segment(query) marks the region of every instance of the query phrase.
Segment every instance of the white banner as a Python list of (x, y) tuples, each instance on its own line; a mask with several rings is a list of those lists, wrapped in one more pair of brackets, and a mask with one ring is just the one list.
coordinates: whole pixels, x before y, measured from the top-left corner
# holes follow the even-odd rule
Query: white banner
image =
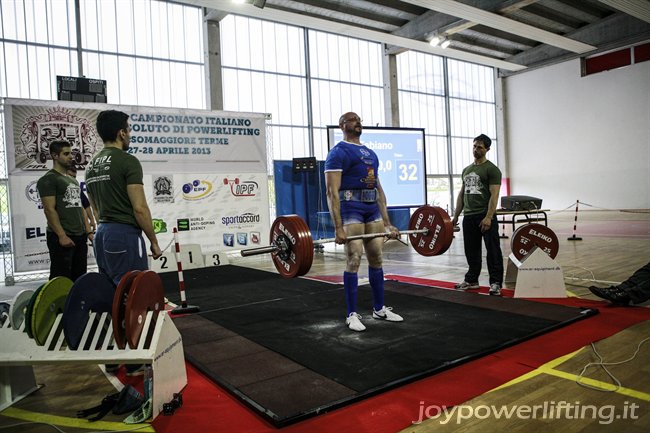
[[(12, 173), (23, 170), (45, 170), (51, 168), (49, 145), (54, 140), (68, 140), (71, 144), (78, 170), (82, 170), (95, 153), (104, 146), (95, 129), (96, 118), (100, 111), (112, 108), (127, 113), (132, 130), (129, 153), (135, 154), (145, 167), (151, 163), (166, 163), (165, 169), (180, 171), (195, 171), (196, 165), (216, 165), (217, 171), (232, 169), (230, 163), (235, 162), (248, 172), (266, 172), (265, 114), (257, 113), (217, 112), (209, 111), (123, 106), (55, 101), (41, 101), (6, 99), (5, 104), (6, 139), (8, 150), (8, 171)], [(212, 167), (202, 171), (213, 171)]]
[[(269, 243), (270, 218), (268, 210), (268, 181), (265, 173), (213, 174), (188, 174), (178, 175), (154, 174), (145, 176), (145, 189), (152, 213), (161, 248), (167, 247), (173, 239), (172, 231), (175, 226), (179, 231), (179, 243), (184, 244), (199, 244), (203, 253), (243, 249), (253, 246), (265, 245)], [(174, 245), (166, 250), (174, 252)]]
[(142, 162), (144, 173), (144, 185), (161, 248), (165, 248), (172, 241), (172, 228), (177, 225), (181, 244), (200, 244), (203, 252), (225, 251), (268, 244), (270, 231), (268, 192), (266, 141), (266, 115), (258, 113), (245, 113), (139, 107), (57, 101), (44, 101), (5, 99), (4, 103), (5, 125), (16, 272), (49, 269), (49, 258), (45, 241), (46, 221), (35, 186), (36, 181), (53, 165), (48, 152), (51, 141), (64, 139), (71, 143), (78, 171), (78, 180), (82, 182), (86, 164), (104, 146), (95, 129), (96, 118), (100, 111), (114, 109), (127, 113), (132, 130), (130, 152)]

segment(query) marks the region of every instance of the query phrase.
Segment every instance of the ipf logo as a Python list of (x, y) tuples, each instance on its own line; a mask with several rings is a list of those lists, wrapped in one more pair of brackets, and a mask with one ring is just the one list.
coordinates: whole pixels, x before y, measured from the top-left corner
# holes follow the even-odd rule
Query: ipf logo
[(208, 197), (212, 192), (213, 187), (211, 182), (204, 180), (195, 180), (190, 183), (184, 184), (182, 188), (183, 194), (183, 198), (186, 200), (199, 200)]
[(233, 196), (240, 197), (250, 197), (255, 196), (257, 191), (259, 187), (258, 183), (254, 181), (246, 181), (240, 182), (240, 178), (236, 178), (233, 180), (229, 180), (228, 178), (224, 178), (223, 182), (225, 186), (226, 185), (230, 185), (230, 189)]
[(28, 200), (33, 202), (37, 204), (38, 209), (43, 209), (43, 207), (37, 187), (37, 181), (31, 181), (25, 189), (25, 194)]

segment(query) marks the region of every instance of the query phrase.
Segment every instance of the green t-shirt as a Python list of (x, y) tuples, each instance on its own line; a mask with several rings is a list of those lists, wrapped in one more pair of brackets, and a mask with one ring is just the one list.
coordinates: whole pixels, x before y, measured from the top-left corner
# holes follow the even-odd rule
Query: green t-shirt
[(470, 215), (483, 213), (487, 211), (491, 194), (490, 195), (489, 185), (500, 185), (502, 176), (501, 172), (498, 167), (488, 160), (480, 165), (472, 164), (464, 169), (462, 174), (464, 193), (464, 206), (463, 211), (464, 215)]
[[(55, 196), (55, 209), (58, 215), (62, 227), (67, 235), (81, 235), (86, 233), (84, 222), (83, 208), (81, 201), (81, 192), (79, 184), (76, 179), (51, 169), (37, 181), (37, 187), (40, 197), (44, 197)], [(47, 231), (54, 232), (48, 223)]]
[(133, 208), (127, 193), (127, 185), (136, 184), (143, 184), (143, 174), (142, 167), (137, 158), (118, 148), (109, 147), (102, 150), (92, 158), (86, 169), (86, 182), (87, 190), (99, 213), (99, 222), (112, 222), (132, 225), (138, 227), (134, 214)]

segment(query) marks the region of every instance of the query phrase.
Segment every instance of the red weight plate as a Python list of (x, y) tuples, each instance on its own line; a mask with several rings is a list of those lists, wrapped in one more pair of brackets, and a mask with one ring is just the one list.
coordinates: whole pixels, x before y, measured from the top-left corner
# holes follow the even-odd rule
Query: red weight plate
[(439, 207), (426, 205), (417, 209), (411, 216), (409, 223), (409, 230), (415, 230), (428, 229), (427, 234), (417, 233), (409, 235), (409, 239), (416, 252), (424, 256), (433, 256), (442, 254), (447, 251), (453, 240), (453, 236), (454, 232), (452, 222), (446, 211)]
[(112, 307), (112, 323), (114, 340), (119, 349), (124, 349), (126, 346), (126, 333), (125, 318), (127, 301), (130, 293), (133, 281), (140, 272), (141, 271), (135, 270), (126, 273), (121, 279), (115, 291)]
[(159, 311), (164, 310), (164, 290), (162, 282), (157, 273), (153, 271), (148, 270), (140, 272), (133, 281), (127, 301), (125, 316), (126, 337), (130, 347), (136, 349), (140, 340), (145, 323), (146, 316), (148, 311), (154, 311), (152, 319), (151, 325), (155, 324)]
[(296, 276), (301, 276), (307, 274), (311, 267), (313, 262), (314, 248), (313, 241), (310, 230), (306, 222), (299, 217), (297, 217), (298, 222), (302, 225), (301, 232), (302, 237), (300, 243), (301, 244), (300, 248), (302, 251), (303, 255), (300, 268)]
[(270, 232), (270, 239), (272, 244), (279, 245), (281, 249), (272, 253), (272, 259), (276, 268), (282, 277), (289, 278), (293, 278), (297, 276), (304, 275), (311, 267), (313, 259), (313, 242), (309, 230), (303, 220), (297, 215), (279, 216), (273, 223)]
[(534, 223), (530, 223), (520, 227), (512, 234), (511, 247), (512, 252), (518, 260), (522, 260), (532, 249), (535, 245), (539, 247), (553, 259), (557, 256), (559, 249), (559, 241), (555, 233), (548, 227), (544, 225)]

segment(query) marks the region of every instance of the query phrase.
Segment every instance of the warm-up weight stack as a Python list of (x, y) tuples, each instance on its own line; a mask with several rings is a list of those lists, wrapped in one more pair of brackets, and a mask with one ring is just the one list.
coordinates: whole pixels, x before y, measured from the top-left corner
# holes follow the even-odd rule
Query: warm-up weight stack
[[(164, 290), (159, 276), (153, 271), (131, 271), (124, 276), (116, 289), (109, 277), (98, 273), (86, 273), (74, 282), (64, 277), (53, 278), (35, 290), (24, 290), (18, 293), (10, 303), (9, 318), (12, 329), (18, 330), (24, 324), (24, 331), (40, 346), (45, 344), (55, 322), (57, 315), (62, 314), (62, 327), (67, 347), (73, 350), (88, 350), (92, 342), (88, 341), (84, 347), (79, 347), (88, 324), (90, 313), (108, 313), (112, 318), (113, 337), (118, 348), (124, 349), (128, 343), (131, 349), (137, 348), (142, 336), (147, 311), (153, 311), (152, 325), (158, 317), (157, 313), (164, 308)], [(152, 335), (145, 335), (148, 342)], [(99, 332), (106, 333), (106, 329)]]

